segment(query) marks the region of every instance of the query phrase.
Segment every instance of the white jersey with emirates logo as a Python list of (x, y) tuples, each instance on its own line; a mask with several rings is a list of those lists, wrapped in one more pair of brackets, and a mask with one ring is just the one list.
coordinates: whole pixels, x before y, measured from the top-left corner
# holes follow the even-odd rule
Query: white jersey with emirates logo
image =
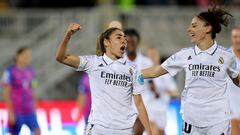
[[(240, 120), (240, 88), (234, 84), (230, 78), (228, 80), (228, 90), (230, 98), (229, 97), (230, 103), (231, 112), (232, 116), (232, 119), (236, 119)], [(235, 57), (239, 68), (240, 64), (240, 59), (237, 58), (232, 49), (229, 50), (233, 52), (232, 53)]]
[(89, 77), (91, 91), (92, 101), (91, 112), (89, 118), (89, 124), (97, 124), (110, 129), (125, 129), (132, 128), (137, 117), (137, 113), (132, 104), (134, 104), (132, 98), (133, 95), (141, 94), (143, 91), (144, 80), (142, 75), (140, 71), (136, 70), (136, 66), (130, 62), (124, 59), (121, 59), (114, 61), (104, 54), (105, 55), (99, 57), (95, 55), (89, 56), (80, 56), (80, 63), (78, 71), (85, 71), (88, 73)]
[(228, 99), (227, 86), (227, 80), (228, 76), (235, 78), (237, 77), (238, 73), (236, 61), (232, 53), (223, 47), (219, 45), (215, 41), (214, 45), (207, 50), (203, 51), (198, 48), (198, 46), (183, 49), (170, 57), (161, 65), (165, 69), (173, 76), (179, 71), (184, 70), (185, 72), (185, 85), (184, 89), (182, 93), (181, 106), (181, 110), (182, 116), (184, 121), (195, 126), (200, 127), (205, 127), (212, 126), (216, 124), (230, 119), (230, 107)]

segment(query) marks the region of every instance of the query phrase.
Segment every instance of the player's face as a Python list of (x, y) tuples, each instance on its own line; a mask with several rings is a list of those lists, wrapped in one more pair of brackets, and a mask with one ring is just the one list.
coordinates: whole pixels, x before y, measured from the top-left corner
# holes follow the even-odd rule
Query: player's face
[(192, 20), (190, 27), (187, 29), (187, 33), (188, 32), (191, 39), (191, 42), (197, 44), (199, 44), (202, 40), (206, 38), (208, 32), (209, 33), (211, 29), (211, 26), (210, 25), (206, 25), (206, 23), (202, 20), (197, 17), (194, 17)]
[(24, 50), (21, 54), (18, 54), (17, 59), (17, 61), (24, 65), (29, 65), (32, 59), (32, 54), (31, 50), (27, 49), (28, 50)]
[(105, 49), (108, 49), (111, 53), (113, 55), (117, 58), (122, 58), (124, 53), (125, 53), (125, 49), (127, 44), (126, 38), (123, 32), (119, 30), (115, 30), (111, 35), (108, 41), (107, 42), (107, 46), (106, 44), (107, 48)]
[(156, 65), (160, 64), (160, 56), (157, 50), (155, 49), (151, 48), (149, 49), (148, 49), (147, 53), (148, 57), (152, 60), (152, 62)]
[(240, 50), (240, 29), (234, 29), (233, 31), (232, 29), (231, 38), (232, 44), (235, 49)]
[(126, 36), (127, 38), (127, 52), (130, 53), (136, 52), (138, 47), (138, 40), (136, 36), (132, 35), (128, 35)]

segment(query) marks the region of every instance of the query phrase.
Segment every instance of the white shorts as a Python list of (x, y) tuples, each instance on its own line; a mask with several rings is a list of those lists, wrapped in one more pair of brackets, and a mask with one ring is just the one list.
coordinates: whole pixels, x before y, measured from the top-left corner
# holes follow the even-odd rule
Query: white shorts
[(85, 130), (83, 135), (133, 135), (133, 128), (125, 129), (122, 130), (118, 129), (112, 129), (105, 127), (104, 127), (100, 125), (94, 124), (94, 125), (92, 124), (88, 124)]
[(228, 120), (223, 122), (222, 122), (213, 126), (207, 127), (197, 127), (192, 125), (185, 122), (183, 124), (182, 133), (183, 131), (182, 135), (230, 135), (230, 121)]

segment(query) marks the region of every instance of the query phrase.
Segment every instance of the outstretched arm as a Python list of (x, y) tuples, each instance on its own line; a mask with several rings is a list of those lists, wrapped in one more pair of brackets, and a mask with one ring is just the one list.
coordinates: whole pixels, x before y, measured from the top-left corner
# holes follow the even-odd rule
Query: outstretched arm
[(144, 77), (144, 79), (155, 78), (168, 73), (168, 71), (164, 69), (161, 65), (160, 65), (153, 67), (144, 69), (143, 68), (142, 73)]
[(61, 63), (69, 66), (74, 68), (78, 68), (79, 64), (80, 64), (80, 60), (78, 56), (74, 56), (66, 53), (68, 43), (72, 35), (79, 30), (80, 30), (81, 26), (79, 24), (75, 23), (71, 23), (68, 28), (65, 36), (59, 46), (56, 54), (56, 60)]
[(148, 135), (152, 135), (152, 131), (151, 129), (149, 120), (147, 112), (141, 96), (141, 94), (137, 94), (139, 95), (134, 95), (134, 101), (139, 114), (139, 118), (145, 129), (148, 133)]

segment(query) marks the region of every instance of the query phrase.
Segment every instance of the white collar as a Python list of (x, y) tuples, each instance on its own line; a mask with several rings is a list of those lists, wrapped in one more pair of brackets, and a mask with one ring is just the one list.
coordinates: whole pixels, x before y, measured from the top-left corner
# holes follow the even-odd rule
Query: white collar
[(209, 49), (205, 50), (204, 51), (197, 47), (199, 46), (195, 45), (194, 49), (195, 51), (196, 56), (197, 55), (203, 52), (207, 52), (208, 54), (213, 55), (217, 49), (218, 47), (217, 43), (215, 40), (214, 43)]
[(126, 62), (126, 60), (122, 58), (121, 58), (117, 60), (113, 60), (110, 58), (104, 53), (103, 57), (102, 57), (104, 62), (108, 65), (112, 64), (113, 62), (117, 61), (123, 64), (127, 63)]

